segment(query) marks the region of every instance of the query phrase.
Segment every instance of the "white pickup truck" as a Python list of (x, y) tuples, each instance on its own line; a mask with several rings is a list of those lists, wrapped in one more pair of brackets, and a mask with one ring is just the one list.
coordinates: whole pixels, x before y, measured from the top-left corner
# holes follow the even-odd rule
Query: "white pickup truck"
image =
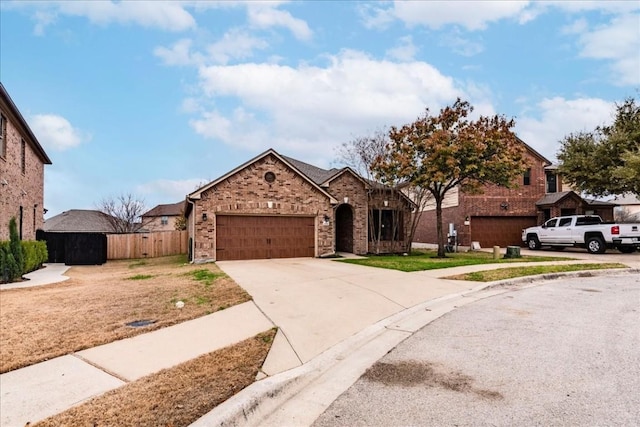
[(569, 247), (584, 247), (592, 254), (603, 253), (608, 248), (615, 248), (624, 253), (631, 253), (640, 249), (640, 224), (621, 224), (604, 223), (599, 216), (574, 215), (551, 218), (541, 226), (527, 228), (522, 230), (522, 240), (529, 249), (536, 250), (544, 246), (560, 248)]

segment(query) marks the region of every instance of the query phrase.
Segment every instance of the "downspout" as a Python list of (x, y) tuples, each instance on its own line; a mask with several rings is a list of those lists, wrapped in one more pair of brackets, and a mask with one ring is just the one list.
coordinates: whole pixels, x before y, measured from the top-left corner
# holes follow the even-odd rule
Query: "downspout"
[(189, 233), (191, 237), (191, 249), (190, 247), (192, 258), (189, 262), (194, 264), (195, 256), (195, 248), (196, 244), (195, 241), (195, 237), (196, 206), (194, 201), (187, 196), (187, 203), (192, 204), (191, 214), (193, 217), (193, 221), (188, 221)]

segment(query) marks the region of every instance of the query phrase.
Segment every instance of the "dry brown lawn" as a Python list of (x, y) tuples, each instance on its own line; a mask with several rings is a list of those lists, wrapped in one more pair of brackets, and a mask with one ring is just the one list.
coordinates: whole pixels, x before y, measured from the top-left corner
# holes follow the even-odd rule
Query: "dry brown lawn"
[(168, 426), (174, 427), (187, 426), (233, 395), (252, 383), (268, 352), (275, 333), (275, 329), (229, 347), (214, 352), (177, 366), (143, 378), (119, 388), (36, 424), (38, 427), (57, 426)]
[[(139, 260), (111, 261), (101, 266), (78, 266), (70, 268), (66, 274), (70, 279), (62, 283), (45, 286), (0, 291), (0, 373), (6, 372), (52, 358), (193, 319), (250, 300), (250, 296), (214, 264), (188, 265), (184, 256)], [(130, 327), (126, 323), (149, 319), (153, 324), (143, 327)], [(184, 308), (176, 308), (176, 301), (184, 301)]]

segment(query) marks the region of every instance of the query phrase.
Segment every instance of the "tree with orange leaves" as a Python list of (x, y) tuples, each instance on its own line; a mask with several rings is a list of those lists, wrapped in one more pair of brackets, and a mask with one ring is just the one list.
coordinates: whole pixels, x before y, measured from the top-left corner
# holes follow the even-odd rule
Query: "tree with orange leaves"
[(467, 118), (474, 109), (469, 103), (458, 98), (453, 105), (441, 109), (439, 115), (433, 117), (427, 108), (425, 115), (414, 122), (400, 127), (391, 127), (389, 134), (390, 141), (383, 155), (378, 156), (374, 162), (373, 169), (381, 181), (403, 182), (430, 191), (436, 206), (438, 249), (438, 257), (445, 257), (445, 242), (442, 224), (442, 203), (447, 193), (456, 187), (468, 193), (482, 193), (485, 185), (492, 184), (511, 187), (516, 185), (516, 179), (524, 173), (526, 166), (524, 159), (524, 146), (512, 131), (514, 120), (497, 115), (490, 117), (481, 116), (474, 121)]

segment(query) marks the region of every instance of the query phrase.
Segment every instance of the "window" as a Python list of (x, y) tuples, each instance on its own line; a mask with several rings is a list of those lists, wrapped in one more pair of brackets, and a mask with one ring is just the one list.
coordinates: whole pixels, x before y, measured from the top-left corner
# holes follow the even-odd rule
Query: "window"
[(161, 225), (168, 225), (168, 216), (162, 216), (161, 219)]
[(546, 177), (547, 183), (547, 193), (553, 193), (557, 192), (557, 184), (556, 180), (557, 178), (555, 174), (551, 173), (547, 173)]
[(523, 183), (526, 187), (527, 186), (531, 184), (531, 168), (528, 168), (525, 172), (524, 174)]
[[(369, 240), (372, 241), (376, 240), (383, 241), (401, 241), (404, 234), (403, 231), (403, 212), (394, 210), (373, 210), (372, 227), (370, 231)], [(376, 236), (380, 237), (377, 239), (373, 238)]]
[(6, 153), (6, 137), (7, 139), (6, 130), (6, 123), (7, 119), (4, 115), (0, 114), (0, 157), (5, 157)]
[(26, 144), (23, 138), (21, 141), (21, 168), (22, 174), (26, 174)]
[(555, 218), (548, 221), (544, 224), (544, 227), (548, 228), (552, 228), (556, 226), (557, 220), (556, 218)]
[(558, 227), (563, 227), (570, 226), (572, 221), (572, 218), (560, 218), (558, 225)]

